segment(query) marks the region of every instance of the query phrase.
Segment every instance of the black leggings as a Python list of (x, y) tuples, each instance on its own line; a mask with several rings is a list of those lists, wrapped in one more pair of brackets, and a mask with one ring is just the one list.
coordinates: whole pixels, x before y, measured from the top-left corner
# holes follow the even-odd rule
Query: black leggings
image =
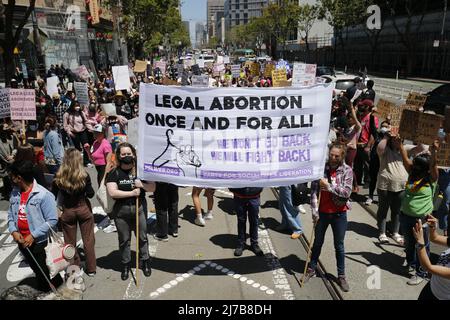
[(427, 301), (434, 300), (438, 300), (434, 295), (431, 290), (431, 282), (428, 282), (424, 288), (422, 290), (418, 298), (418, 300), (429, 300)]
[(98, 186), (100, 187), (101, 182), (105, 174), (106, 165), (96, 165), (97, 174), (97, 178)]
[(88, 155), (86, 151), (84, 151), (84, 146), (85, 144), (89, 144), (88, 138), (86, 130), (78, 133), (74, 133), (74, 137), (72, 137), (72, 140), (76, 149), (83, 153), (83, 162), (85, 166), (89, 163), (89, 159)]

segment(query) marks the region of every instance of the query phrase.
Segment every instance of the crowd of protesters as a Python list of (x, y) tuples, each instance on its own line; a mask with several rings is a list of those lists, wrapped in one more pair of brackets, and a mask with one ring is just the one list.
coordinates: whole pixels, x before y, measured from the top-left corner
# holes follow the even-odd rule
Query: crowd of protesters
[[(59, 77), (58, 92), (49, 97), (44, 78), (33, 82), (25, 81), (18, 72), (12, 87), (35, 88), (36, 94), (37, 121), (28, 121), (25, 133), (21, 128), (21, 124), (7, 119), (0, 126), (0, 176), (3, 180), (3, 198), (10, 199), (9, 229), (20, 248), (31, 248), (47, 275), (48, 271), (42, 259), (46, 242), (45, 234), (60, 219), (65, 241), (75, 245), (77, 223), (80, 227), (86, 255), (85, 274), (92, 276), (96, 274), (94, 223), (90, 198), (94, 197), (95, 187), (87, 171), (88, 167), (95, 167), (97, 187), (105, 182), (109, 195), (116, 200), (111, 216), (117, 229), (122, 266), (121, 279), (128, 280), (131, 260), (130, 250), (131, 234), (138, 211), (140, 223), (139, 237), (141, 265), (145, 276), (151, 275), (147, 241), (146, 217), (148, 212), (145, 193), (153, 191), (157, 222), (155, 239), (165, 241), (178, 236), (178, 186), (169, 183), (140, 181), (136, 175), (137, 156), (135, 148), (127, 143), (128, 121), (139, 115), (139, 83), (167, 84), (167, 80), (183, 82), (176, 66), (183, 61), (171, 61), (165, 70), (150, 68), (151, 72), (131, 76), (132, 86), (130, 90), (116, 91), (111, 70), (103, 70), (85, 80), (61, 66), (51, 67), (46, 75)], [(347, 211), (351, 209), (351, 195), (360, 192), (362, 187), (369, 188), (368, 206), (378, 197), (377, 223), (380, 243), (388, 243), (387, 214), (390, 209), (392, 224), (390, 234), (395, 242), (404, 247), (406, 252), (405, 273), (412, 275), (407, 284), (417, 285), (432, 274), (434, 279), (421, 297), (450, 299), (449, 251), (439, 262), (443, 267), (432, 266), (429, 261), (429, 240), (448, 244), (448, 239), (436, 235), (436, 227), (442, 229), (444, 237), (448, 236), (448, 219), (450, 199), (450, 170), (437, 168), (437, 153), (446, 133), (441, 130), (441, 141), (437, 140), (432, 146), (406, 144), (392, 132), (389, 120), (379, 122), (375, 102), (374, 82), (355, 78), (355, 86), (334, 97), (330, 125), (329, 152), (324, 178), (311, 184), (311, 205), (313, 220), (316, 226), (310, 267), (307, 271), (308, 278), (314, 276), (327, 229), (330, 224), (334, 235), (339, 286), (346, 292), (350, 289), (346, 279), (344, 239), (347, 228)], [(234, 255), (241, 256), (245, 247), (246, 220), (250, 223), (251, 250), (258, 256), (265, 255), (258, 245), (259, 201), (262, 188), (249, 187), (230, 190), (234, 195), (238, 224), (238, 242)], [(303, 233), (300, 213), (305, 213), (307, 183), (294, 186), (280, 187), (281, 223), (277, 230), (290, 229), (292, 239), (297, 239)], [(191, 76), (195, 73), (210, 75), (209, 87), (273, 87), (271, 76), (252, 74), (250, 68), (242, 64), (239, 77), (233, 77), (230, 65), (226, 65), (225, 71), (217, 76), (210, 66), (196, 70), (192, 67), (185, 68), (187, 75), (184, 85), (189, 85)], [(214, 189), (204, 189), (209, 204), (205, 213), (199, 199), (203, 188), (193, 187), (192, 197), (196, 215), (195, 224), (204, 228), (214, 216)], [(52, 210), (44, 212), (47, 207), (38, 210), (39, 218), (30, 218), (30, 201), (34, 192), (48, 202), (54, 201), (61, 210), (60, 216)], [(87, 82), (89, 103), (82, 105), (69, 84), (74, 81)], [(39, 276), (40, 288), (48, 289), (48, 284)], [(31, 264), (32, 269), (38, 274), (37, 265)], [(443, 200), (436, 206), (435, 199), (439, 197)], [(79, 254), (73, 263), (80, 265)], [(54, 176), (52, 184), (45, 176)], [(104, 108), (106, 104), (112, 104), (114, 108)], [(421, 228), (427, 220), (429, 228)], [(46, 189), (51, 190), (53, 196), (48, 195)], [(301, 200), (296, 201), (295, 192)]]

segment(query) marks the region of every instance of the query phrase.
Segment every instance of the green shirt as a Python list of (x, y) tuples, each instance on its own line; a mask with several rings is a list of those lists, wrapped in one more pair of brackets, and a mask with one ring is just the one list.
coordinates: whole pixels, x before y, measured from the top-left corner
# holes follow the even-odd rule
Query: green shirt
[(432, 214), (433, 208), (433, 204), (434, 194), (436, 190), (437, 182), (427, 183), (421, 187), (417, 190), (413, 190), (413, 183), (407, 182), (403, 199), (402, 198), (401, 211), (406, 215), (417, 218), (422, 218), (429, 214)]

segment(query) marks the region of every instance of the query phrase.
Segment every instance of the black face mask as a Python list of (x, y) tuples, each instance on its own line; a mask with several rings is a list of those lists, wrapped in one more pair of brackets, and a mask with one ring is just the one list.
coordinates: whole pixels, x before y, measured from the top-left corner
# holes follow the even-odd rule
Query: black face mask
[(120, 161), (122, 164), (129, 165), (134, 163), (134, 157), (132, 156), (127, 156), (120, 158)]

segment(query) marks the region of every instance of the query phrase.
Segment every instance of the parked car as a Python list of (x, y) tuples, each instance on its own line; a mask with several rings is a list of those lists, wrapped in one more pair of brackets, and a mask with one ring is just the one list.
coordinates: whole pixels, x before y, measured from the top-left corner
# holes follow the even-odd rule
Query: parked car
[(428, 96), (424, 106), (424, 110), (431, 110), (439, 114), (444, 115), (445, 110), (445, 106), (450, 105), (450, 84), (444, 84), (425, 94)]
[(331, 83), (331, 82), (335, 83), (334, 95), (339, 95), (344, 92), (348, 89), (354, 86), (355, 86), (354, 78), (356, 78), (354, 76), (344, 75), (330, 76), (332, 75), (324, 75), (320, 78), (324, 78), (326, 83)]
[(331, 76), (335, 75), (335, 72), (332, 67), (324, 66), (317, 66), (316, 72), (316, 76), (319, 77), (324, 75), (328, 75)]

